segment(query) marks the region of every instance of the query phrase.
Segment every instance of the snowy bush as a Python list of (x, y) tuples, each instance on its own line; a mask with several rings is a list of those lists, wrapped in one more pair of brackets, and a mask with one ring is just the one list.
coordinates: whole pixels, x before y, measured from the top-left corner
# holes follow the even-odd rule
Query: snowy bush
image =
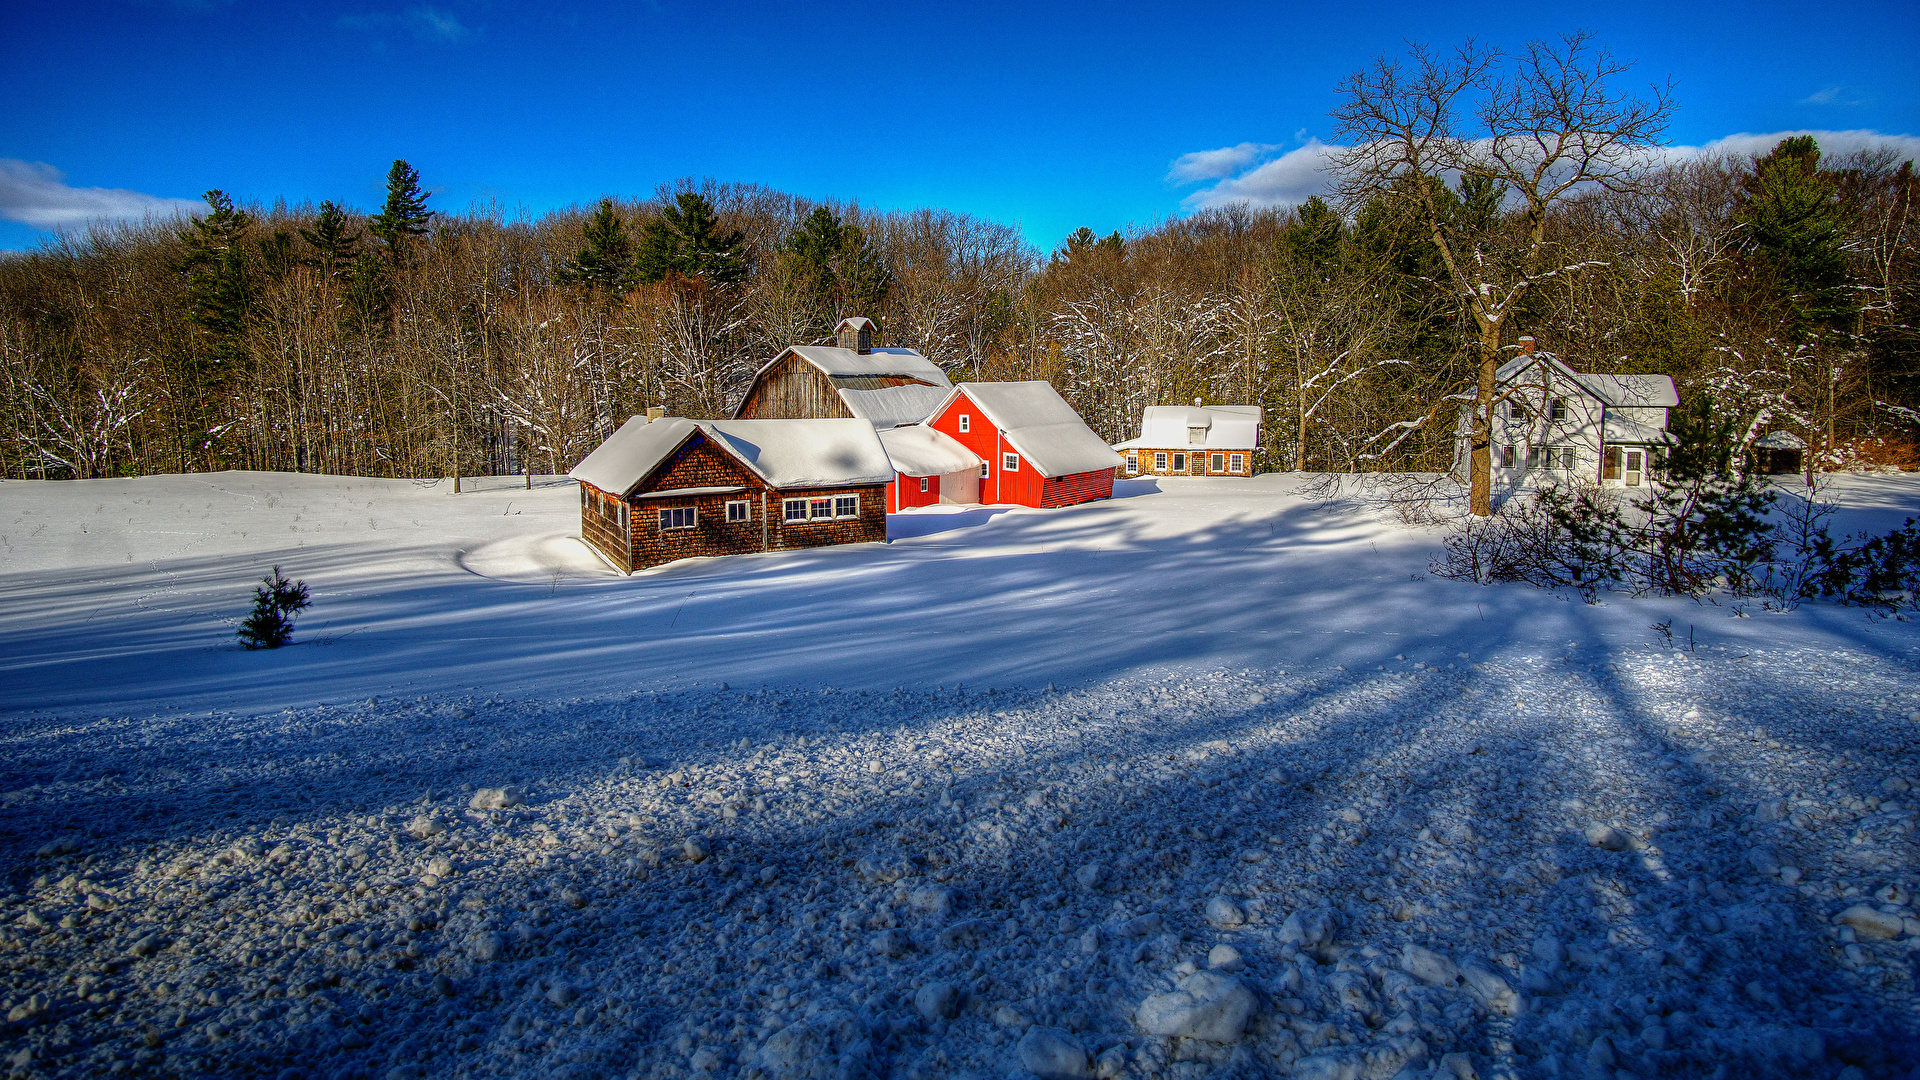
[(289, 582), (277, 565), (255, 590), (253, 609), (238, 629), (237, 635), (244, 647), (250, 650), (279, 648), (291, 640), (294, 616), (310, 605), (309, 591), (304, 582)]

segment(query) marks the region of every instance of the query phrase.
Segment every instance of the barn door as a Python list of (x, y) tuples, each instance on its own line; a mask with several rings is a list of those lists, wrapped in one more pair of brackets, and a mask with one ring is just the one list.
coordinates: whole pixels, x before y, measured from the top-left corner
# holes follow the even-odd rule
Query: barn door
[(1644, 455), (1642, 451), (1630, 450), (1625, 453), (1626, 463), (1626, 471), (1625, 482), (1628, 487), (1640, 487), (1642, 478)]

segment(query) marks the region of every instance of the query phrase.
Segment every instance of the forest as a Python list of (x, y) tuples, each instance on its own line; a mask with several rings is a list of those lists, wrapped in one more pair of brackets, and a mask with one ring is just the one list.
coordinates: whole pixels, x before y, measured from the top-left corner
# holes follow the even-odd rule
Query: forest
[[(1398, 85), (1360, 72), (1349, 86), (1342, 128), (1353, 140), (1328, 195), (1292, 208), (1207, 210), (1100, 236), (1083, 227), (1053, 251), (1034, 251), (1014, 225), (938, 209), (876, 210), (853, 201), (818, 202), (753, 184), (692, 180), (537, 216), (437, 207), (411, 165), (393, 162), (385, 203), (370, 213), (336, 204), (243, 206), (216, 190), (193, 219), (100, 225), (0, 258), (0, 467), (9, 478), (77, 478), (226, 469), (286, 470), (399, 477), (564, 472), (628, 416), (655, 405), (691, 418), (726, 415), (757, 368), (789, 344), (828, 343), (839, 317), (870, 316), (884, 344), (919, 349), (960, 380), (1048, 379), (1109, 442), (1134, 436), (1142, 406), (1190, 402), (1262, 404), (1268, 411), (1260, 470), (1442, 470), (1452, 465), (1462, 402), (1470, 405), (1483, 360), (1527, 334), (1584, 372), (1663, 372), (1746, 434), (1794, 431), (1830, 466), (1920, 464), (1914, 166), (1888, 150), (1829, 155), (1810, 137), (1787, 138), (1765, 156), (1616, 157), (1612, 172), (1542, 194), (1498, 158), (1460, 156), (1500, 135), (1454, 141), (1453, 159), (1380, 158), (1376, 88)], [(1655, 146), (1668, 102), (1614, 114), (1622, 145)], [(1494, 82), (1467, 55), (1413, 60), (1494, 95), (1525, 85)], [(1500, 295), (1455, 263), (1511, 267)], [(1472, 117), (1434, 116), (1432, 130), (1450, 132)]]

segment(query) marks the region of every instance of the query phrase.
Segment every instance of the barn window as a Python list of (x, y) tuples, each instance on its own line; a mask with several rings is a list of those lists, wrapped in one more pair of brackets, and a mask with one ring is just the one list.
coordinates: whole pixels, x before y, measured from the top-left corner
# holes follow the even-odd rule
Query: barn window
[(697, 525), (697, 509), (693, 507), (671, 507), (659, 509), (659, 526), (661, 530), (690, 529)]
[(744, 500), (726, 502), (726, 519), (728, 523), (748, 522), (751, 518), (751, 502)]
[(1018, 471), (1019, 465), (1019, 459), (1017, 453), (1003, 453), (1002, 458), (1002, 467), (1003, 471)]
[(859, 514), (859, 503), (858, 496), (852, 495), (842, 495), (834, 497), (833, 501), (834, 517), (839, 518), (857, 518)]
[(1220, 453), (1214, 453), (1210, 455), (1209, 469), (1213, 472), (1219, 472), (1224, 471), (1225, 465), (1225, 455)]
[(812, 519), (830, 519), (833, 515), (833, 498), (816, 498), (809, 501), (809, 512), (808, 516)]
[(1136, 474), (1139, 470), (1138, 460), (1138, 454), (1130, 453), (1125, 456), (1125, 467), (1127, 472)]
[(1172, 471), (1175, 473), (1187, 473), (1187, 455), (1184, 453), (1177, 452), (1172, 454)]
[(1239, 473), (1244, 471), (1244, 455), (1238, 454), (1232, 454), (1230, 457), (1230, 471), (1234, 473)]
[(986, 479), (990, 477), (990, 463), (983, 460), (980, 466), (979, 475), (981, 479)]
[(970, 414), (963, 414), (958, 414), (957, 421), (958, 431), (962, 433), (966, 433), (970, 432)]
[(925, 493), (929, 492), (930, 486), (930, 477), (921, 477), (919, 480), (919, 489), (921, 493)]
[(1156, 452), (1154, 456), (1155, 468), (1156, 472), (1164, 472), (1168, 471), (1168, 455), (1163, 452)]
[(788, 523), (797, 522), (805, 522), (808, 518), (808, 500), (803, 498), (783, 499), (783, 520)]

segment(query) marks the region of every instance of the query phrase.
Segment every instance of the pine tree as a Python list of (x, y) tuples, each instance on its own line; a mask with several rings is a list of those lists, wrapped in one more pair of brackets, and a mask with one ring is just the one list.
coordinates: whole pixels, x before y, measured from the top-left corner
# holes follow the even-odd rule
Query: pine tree
[(564, 283), (583, 285), (604, 294), (611, 301), (616, 301), (634, 287), (635, 255), (631, 238), (611, 199), (607, 198), (601, 201), (595, 212), (582, 227), (585, 244), (559, 268), (558, 277)]
[(420, 174), (404, 160), (394, 160), (387, 177), (387, 196), (382, 213), (370, 219), (370, 230), (385, 244), (391, 261), (398, 262), (404, 259), (409, 239), (425, 235), (434, 212), (426, 208), (427, 194), (420, 190)]
[(892, 277), (881, 255), (858, 225), (844, 222), (830, 208), (818, 206), (788, 240), (781, 257), (799, 271), (823, 332), (844, 316), (879, 310), (892, 286)]
[(1767, 156), (1755, 159), (1753, 170), (1744, 180), (1745, 198), (1737, 217), (1747, 231), (1748, 252), (1762, 273), (1771, 277), (1788, 310), (1792, 333), (1801, 340), (1825, 330), (1849, 330), (1857, 312), (1845, 251), (1846, 224), (1837, 177), (1821, 168), (1821, 151), (1811, 135), (1783, 139)]
[(284, 576), (277, 565), (255, 590), (253, 608), (238, 630), (236, 635), (247, 650), (280, 648), (291, 640), (294, 615), (311, 605), (308, 588), (304, 582), (290, 582)]
[(332, 201), (323, 201), (312, 229), (300, 228), (300, 236), (315, 251), (308, 263), (328, 276), (336, 279), (346, 277), (359, 253), (359, 237), (346, 212)]
[(1709, 347), (1708, 335), (1694, 315), (1681, 291), (1678, 277), (1669, 270), (1663, 270), (1650, 277), (1642, 286), (1639, 309), (1627, 334), (1627, 355), (1619, 368), (1620, 374), (1666, 374), (1683, 379), (1698, 368)]
[(682, 192), (675, 201), (642, 227), (634, 267), (635, 280), (642, 284), (658, 283), (672, 276), (701, 279), (714, 286), (732, 286), (744, 281), (747, 273), (743, 231), (724, 231), (711, 204), (697, 192)]
[(204, 197), (211, 211), (207, 216), (194, 218), (181, 235), (187, 252), (176, 267), (186, 275), (190, 317), (209, 337), (216, 360), (234, 359), (253, 303), (253, 275), (244, 241), (254, 224), (250, 215), (235, 208), (230, 196), (218, 189), (207, 192)]

